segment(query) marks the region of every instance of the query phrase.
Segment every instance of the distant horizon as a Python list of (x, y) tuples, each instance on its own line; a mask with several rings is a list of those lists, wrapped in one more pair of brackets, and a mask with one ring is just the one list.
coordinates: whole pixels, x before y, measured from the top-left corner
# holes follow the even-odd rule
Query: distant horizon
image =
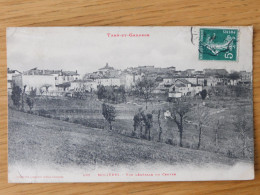
[[(75, 70), (73, 69), (43, 69), (38, 67), (34, 67), (37, 68), (39, 70), (51, 70), (60, 71), (58, 70), (65, 71), (72, 71), (76, 72), (76, 70), (78, 74), (83, 75), (91, 73), (93, 73), (99, 70), (101, 68), (99, 68), (96, 70), (92, 72), (87, 72), (83, 73), (79, 72), (76, 68)], [(244, 71), (248, 72), (251, 72), (252, 74), (252, 71), (240, 70), (238, 71), (234, 70), (230, 70), (230, 71), (224, 68), (205, 68), (203, 69), (193, 69), (196, 71), (203, 71), (204, 69), (208, 69), (215, 70), (224, 69), (229, 73), (233, 72), (231, 71), (238, 72)], [(156, 68), (163, 68), (158, 66), (152, 65), (144, 65), (128, 67), (124, 69), (117, 69), (112, 66), (109, 64), (108, 64), (109, 66), (114, 68), (116, 70), (123, 71), (129, 68), (134, 68), (143, 67), (152, 66)], [(35, 69), (33, 68), (27, 70), (21, 71), (17, 69), (12, 69), (8, 67), (6, 67), (10, 70), (16, 70), (22, 73), (30, 70)], [(176, 69), (175, 71), (181, 71), (192, 70), (190, 69), (180, 70)], [(171, 68), (169, 67), (162, 67), (165, 68)], [(175, 66), (171, 66), (171, 67), (175, 67), (176, 68)]]

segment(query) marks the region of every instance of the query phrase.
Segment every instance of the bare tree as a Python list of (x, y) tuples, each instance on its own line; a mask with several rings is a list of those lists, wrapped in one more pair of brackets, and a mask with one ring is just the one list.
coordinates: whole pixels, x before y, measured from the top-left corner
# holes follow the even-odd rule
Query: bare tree
[(44, 88), (45, 88), (46, 95), (47, 95), (49, 91), (49, 87), (51, 87), (51, 85), (50, 84), (46, 84), (41, 87)]
[(218, 148), (219, 142), (219, 135), (218, 134), (219, 130), (220, 122), (221, 121), (217, 120), (216, 127), (214, 128), (215, 140), (215, 147)]
[(152, 92), (155, 86), (155, 82), (152, 80), (145, 77), (144, 78), (137, 82), (136, 87), (136, 89), (140, 97), (141, 97), (145, 100), (146, 106), (146, 111), (147, 109), (147, 104), (150, 99), (152, 95)]
[(222, 128), (223, 128), (223, 117), (220, 117), (216, 122), (214, 126), (215, 141), (215, 145), (216, 149), (219, 147), (219, 133)]
[(178, 101), (172, 106), (171, 111), (171, 116), (167, 117), (168, 118), (171, 120), (173, 120), (176, 124), (178, 128), (180, 140), (179, 145), (181, 147), (183, 146), (182, 141), (183, 136), (184, 120), (185, 119), (187, 114), (190, 110), (191, 104), (189, 102), (183, 101)]
[(21, 110), (24, 111), (24, 105), (25, 99), (24, 101), (25, 92), (27, 85), (24, 85), (22, 93), (22, 106)]
[(208, 124), (209, 124), (210, 117), (209, 108), (208, 108), (204, 106), (197, 105), (196, 109), (195, 107), (194, 117), (195, 121), (195, 125), (199, 133), (198, 140), (198, 144), (197, 149), (200, 149), (201, 145), (202, 135), (203, 137), (203, 132), (205, 128), (209, 128)]
[(44, 92), (44, 91), (41, 87), (39, 90), (41, 96)]
[(162, 131), (161, 122), (160, 117), (161, 119), (161, 110), (159, 110), (158, 113), (157, 117), (158, 121), (159, 130), (158, 141), (159, 143), (161, 141), (161, 137)]
[(250, 131), (251, 130), (250, 123), (252, 123), (252, 121), (250, 121), (245, 112), (245, 108), (241, 107), (243, 108), (240, 108), (236, 115), (235, 120), (234, 118), (233, 124), (235, 127), (235, 131), (238, 132), (241, 137), (243, 143), (242, 148), (243, 157), (247, 156), (246, 155), (247, 145), (246, 139), (247, 141), (248, 135), (248, 131)]

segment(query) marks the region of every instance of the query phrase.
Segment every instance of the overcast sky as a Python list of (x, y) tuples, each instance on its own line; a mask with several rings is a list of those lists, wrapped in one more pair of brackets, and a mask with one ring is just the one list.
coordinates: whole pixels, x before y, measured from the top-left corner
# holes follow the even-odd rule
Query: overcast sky
[[(40, 69), (51, 69), (76, 70), (81, 74), (95, 71), (100, 68), (105, 66), (106, 62), (111, 66), (117, 69), (124, 69), (128, 67), (132, 67), (148, 65), (153, 65), (159, 67), (164, 67), (175, 66), (177, 70), (183, 70), (193, 68), (199, 70), (206, 68), (225, 68), (228, 70), (244, 70), (251, 71), (252, 67), (252, 29), (249, 27), (240, 28), (239, 37), (239, 47), (238, 62), (208, 61), (200, 61), (198, 58), (198, 45), (191, 44), (191, 38), (190, 27), (93, 27), (54, 27), (23, 28), (7, 28), (7, 63), (9, 68), (23, 71), (37, 67)], [(108, 37), (107, 33), (116, 34), (127, 34), (131, 33), (136, 34), (149, 34), (149, 37)], [(199, 40), (195, 38), (195, 42)]]

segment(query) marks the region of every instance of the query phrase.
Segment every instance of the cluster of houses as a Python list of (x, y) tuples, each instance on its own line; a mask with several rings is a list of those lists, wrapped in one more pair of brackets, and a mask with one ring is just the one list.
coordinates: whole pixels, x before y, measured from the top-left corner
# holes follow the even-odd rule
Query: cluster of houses
[(177, 71), (175, 67), (160, 68), (153, 66), (141, 66), (128, 68), (124, 70), (118, 70), (107, 64), (102, 68), (98, 69), (98, 71), (92, 73), (88, 73), (83, 76), (76, 71), (50, 70), (41, 70), (36, 68), (23, 72), (8, 69), (8, 93), (11, 93), (13, 84), (14, 85), (18, 86), (28, 94), (31, 90), (36, 90), (36, 95), (62, 96), (80, 91), (83, 92), (92, 92), (97, 91), (98, 86), (113, 86), (118, 87), (123, 85), (126, 91), (133, 90), (137, 82), (141, 80), (144, 77), (155, 81), (157, 85), (153, 91), (156, 94), (166, 94), (170, 97), (177, 98), (184, 96), (191, 96), (197, 94), (205, 88), (218, 85), (236, 85), (240, 83), (249, 84), (251, 83), (251, 73), (244, 71), (239, 72), (240, 77), (233, 80), (228, 78), (229, 73), (224, 69), (205, 69), (202, 71), (197, 71), (194, 69), (188, 69), (184, 71)]

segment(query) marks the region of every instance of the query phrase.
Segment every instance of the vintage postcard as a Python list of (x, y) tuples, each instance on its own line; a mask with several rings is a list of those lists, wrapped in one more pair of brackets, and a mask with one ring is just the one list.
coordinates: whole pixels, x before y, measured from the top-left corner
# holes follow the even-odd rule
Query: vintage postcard
[(252, 85), (252, 43), (253, 27), (206, 27), (185, 27), (29, 27), (7, 28), (8, 124), (8, 179), (12, 183), (93, 182), (179, 181), (232, 180), (254, 180), (254, 147)]

